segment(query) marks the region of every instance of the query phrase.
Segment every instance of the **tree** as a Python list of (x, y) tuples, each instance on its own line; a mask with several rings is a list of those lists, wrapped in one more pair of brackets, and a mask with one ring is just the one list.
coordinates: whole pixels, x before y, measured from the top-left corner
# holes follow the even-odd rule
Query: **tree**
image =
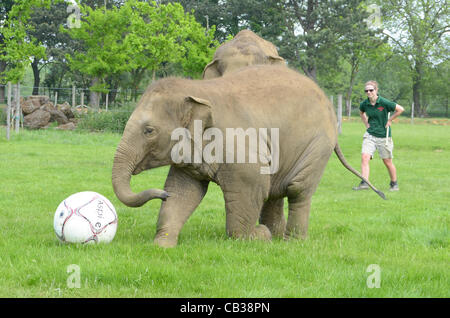
[[(359, 71), (361, 60), (368, 59), (375, 63), (378, 63), (386, 59), (391, 53), (389, 46), (386, 44), (387, 40), (386, 37), (379, 37), (381, 31), (376, 23), (369, 20), (369, 11), (367, 6), (361, 1), (350, 1), (350, 7), (346, 11), (350, 14), (342, 16), (337, 14), (333, 16), (333, 23), (339, 31), (339, 36), (337, 40), (337, 45), (342, 53), (342, 58), (347, 63), (349, 67), (347, 72), (345, 72), (347, 76), (346, 80), (347, 84), (345, 88), (346, 92), (345, 97), (347, 116), (351, 116), (351, 105), (353, 89), (357, 75)], [(339, 10), (333, 10), (337, 13)]]
[[(94, 10), (86, 6), (82, 6), (82, 11), (84, 15), (80, 28), (70, 29), (69, 34), (74, 38), (82, 41), (86, 51), (78, 53), (69, 58), (72, 68), (89, 75), (93, 78), (91, 91), (95, 93), (107, 91), (106, 77), (111, 76), (116, 76), (124, 72), (132, 72), (133, 85), (136, 90), (146, 70), (155, 72), (162, 63), (181, 63), (185, 68), (185, 74), (194, 77), (202, 72), (203, 67), (213, 55), (214, 47), (213, 39), (214, 33), (214, 27), (207, 32), (195, 20), (191, 15), (185, 12), (180, 4), (171, 4), (167, 5), (129, 0), (121, 8), (99, 8)], [(93, 105), (98, 105), (98, 95), (92, 94)]]
[[(5, 59), (6, 52), (4, 49), (5, 38), (3, 32), (4, 27), (6, 27), (8, 19), (9, 13), (14, 3), (14, 0), (5, 0), (0, 3), (0, 53), (3, 57), (2, 59), (0, 56), (0, 83), (6, 83), (2, 79), (6, 78), (5, 73), (7, 66), (7, 62)], [(0, 100), (5, 100), (5, 87), (0, 86)]]
[(77, 70), (91, 77), (90, 98), (90, 102), (93, 107), (99, 108), (99, 93), (108, 91), (105, 82), (106, 76), (120, 73), (129, 69), (128, 62), (127, 50), (123, 43), (126, 36), (129, 23), (129, 16), (126, 16), (123, 11), (116, 7), (109, 9), (102, 7), (94, 10), (85, 4), (80, 7), (83, 16), (79, 27), (71, 28), (66, 31), (73, 38), (81, 42), (83, 46), (83, 50), (76, 52), (72, 55), (66, 55), (72, 70)]
[(28, 24), (30, 27), (27, 31), (27, 35), (35, 39), (45, 48), (45, 56), (33, 56), (31, 64), (34, 76), (33, 95), (38, 95), (41, 78), (40, 77), (41, 69), (50, 63), (54, 63), (62, 60), (64, 57), (66, 49), (66, 45), (64, 45), (70, 41), (67, 34), (60, 31), (60, 26), (67, 21), (67, 3), (56, 3), (48, 8), (35, 8), (29, 19)]
[(16, 0), (11, 7), (6, 20), (2, 21), (0, 48), (0, 59), (6, 63), (7, 67), (1, 74), (2, 80), (16, 83), (22, 79), (24, 75), (26, 66), (30, 65), (30, 57), (34, 56), (42, 59), (45, 55), (45, 48), (33, 37), (26, 32), (32, 28), (27, 23), (30, 17), (33, 8), (42, 7), (49, 7), (53, 0)]
[(425, 115), (426, 111), (425, 107), (422, 107), (422, 99), (424, 92), (424, 76), (425, 68), (437, 63), (448, 57), (448, 49), (442, 49), (443, 39), (450, 32), (449, 23), (449, 19), (448, 4), (446, 0), (390, 0), (386, 1), (380, 1), (383, 11), (383, 25), (385, 29), (385, 34), (389, 36), (390, 41), (396, 52), (401, 53), (408, 63), (412, 79), (413, 100), (416, 114)]

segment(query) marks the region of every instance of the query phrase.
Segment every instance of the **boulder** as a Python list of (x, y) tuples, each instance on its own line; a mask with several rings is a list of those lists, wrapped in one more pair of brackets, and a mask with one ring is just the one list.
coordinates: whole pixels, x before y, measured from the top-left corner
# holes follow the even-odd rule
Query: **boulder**
[(49, 96), (33, 95), (21, 100), (21, 106), (24, 117), (24, 126), (31, 129), (47, 128), (50, 122), (56, 121), (59, 125), (58, 129), (71, 130), (75, 128), (76, 124), (76, 120), (71, 108), (67, 102), (55, 106), (50, 100)]
[(65, 114), (61, 111), (57, 109), (49, 109), (48, 112), (50, 113), (51, 117), (50, 121), (54, 121), (58, 122), (59, 125), (69, 123), (69, 121)]
[(74, 118), (74, 115), (69, 104), (66, 102), (62, 103), (64, 104), (59, 104), (57, 105), (57, 109), (63, 112), (64, 114), (68, 119), (73, 118)]
[(50, 112), (51, 111), (56, 109), (53, 103), (49, 101), (45, 103), (40, 106), (40, 109), (43, 110)]
[(46, 111), (41, 109), (36, 109), (33, 113), (29, 114), (24, 117), (24, 126), (30, 129), (38, 129), (47, 126), (50, 121), (51, 117), (50, 113)]
[(32, 113), (36, 110), (39, 109), (40, 105), (38, 106), (31, 100), (30, 99), (26, 99), (21, 102), (21, 105), (22, 111), (24, 115), (25, 116)]
[(39, 107), (49, 102), (50, 100), (51, 99), (47, 96), (43, 95), (32, 95), (28, 97), (27, 100), (29, 100), (37, 107)]

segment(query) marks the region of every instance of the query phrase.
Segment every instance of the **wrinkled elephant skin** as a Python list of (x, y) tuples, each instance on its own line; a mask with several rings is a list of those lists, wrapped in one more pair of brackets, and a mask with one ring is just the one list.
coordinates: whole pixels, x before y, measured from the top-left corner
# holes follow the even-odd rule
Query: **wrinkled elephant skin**
[[(332, 105), (319, 87), (311, 80), (284, 66), (259, 65), (250, 67), (210, 80), (194, 80), (175, 78), (168, 78), (156, 82), (146, 90), (128, 121), (115, 155), (112, 174), (113, 188), (118, 198), (127, 206), (139, 206), (156, 197), (162, 200), (154, 243), (166, 247), (176, 246), (181, 228), (202, 200), (211, 181), (219, 185), (224, 195), (226, 215), (226, 232), (230, 237), (269, 240), (274, 236), (287, 238), (306, 237), (312, 196), (318, 185), (331, 153), (338, 148), (336, 118)], [(204, 155), (210, 148), (214, 138), (225, 137), (231, 129), (258, 133), (258, 149), (268, 149), (273, 152), (268, 156), (251, 160), (250, 142), (245, 143), (245, 156), (240, 164), (237, 158), (239, 151), (228, 158), (231, 149), (227, 149), (230, 140), (221, 143), (214, 139), (215, 154), (222, 153), (224, 160), (213, 161), (198, 157), (191, 161), (180, 161), (174, 155), (180, 145), (179, 139), (173, 138), (174, 131), (186, 135), (189, 147), (182, 152)], [(165, 165), (171, 165), (163, 190), (151, 189), (135, 194), (130, 187), (131, 176), (140, 172)], [(286, 222), (283, 211), (283, 197), (288, 198), (289, 214)], [(269, 166), (277, 168), (269, 172), (263, 169)], [(339, 150), (338, 157), (343, 158)], [(260, 132), (271, 132), (265, 135)]]

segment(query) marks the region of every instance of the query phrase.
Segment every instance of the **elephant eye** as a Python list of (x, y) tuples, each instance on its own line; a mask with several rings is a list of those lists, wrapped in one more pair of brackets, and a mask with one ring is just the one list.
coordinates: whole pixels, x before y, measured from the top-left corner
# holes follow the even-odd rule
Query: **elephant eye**
[(151, 127), (145, 127), (144, 132), (145, 135), (149, 135), (155, 130)]

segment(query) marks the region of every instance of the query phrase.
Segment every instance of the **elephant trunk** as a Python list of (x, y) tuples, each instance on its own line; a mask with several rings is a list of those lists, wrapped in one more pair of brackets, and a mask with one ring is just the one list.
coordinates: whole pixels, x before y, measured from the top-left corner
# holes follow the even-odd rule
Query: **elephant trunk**
[(157, 198), (161, 199), (165, 201), (168, 196), (167, 192), (157, 189), (151, 189), (143, 191), (139, 193), (134, 193), (131, 189), (130, 185), (131, 177), (136, 168), (136, 166), (139, 162), (139, 159), (133, 150), (124, 147), (124, 142), (121, 142), (118, 147), (114, 159), (112, 174), (112, 183), (114, 191), (119, 200), (129, 207), (139, 207), (143, 205), (149, 200)]

